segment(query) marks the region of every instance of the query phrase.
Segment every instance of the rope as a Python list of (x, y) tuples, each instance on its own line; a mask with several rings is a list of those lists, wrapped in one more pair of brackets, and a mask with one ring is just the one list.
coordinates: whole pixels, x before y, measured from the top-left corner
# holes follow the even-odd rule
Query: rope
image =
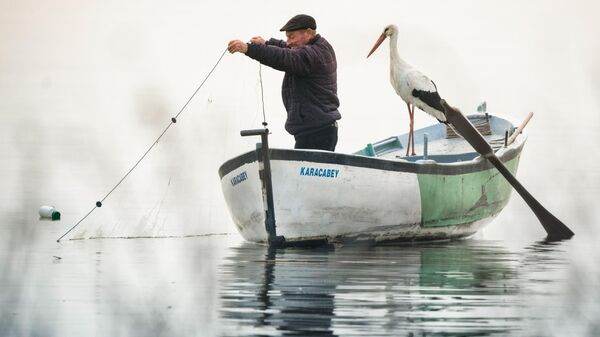
[[(172, 125), (176, 123), (178, 118), (208, 79), (212, 74), (218, 65), (221, 61), (228, 49), (225, 49), (215, 64), (207, 75), (191, 96), (175, 116), (171, 118), (171, 121), (158, 137), (150, 146), (133, 166), (119, 181), (101, 200), (96, 202), (95, 206), (71, 228), (56, 241), (58, 242), (75, 228), (88, 217), (92, 214), (95, 209), (101, 207), (103, 203), (130, 174), (140, 163), (154, 147), (164, 135)], [(261, 92), (262, 90), (262, 78), (261, 80)], [(264, 110), (264, 103), (263, 108)]]
[(263, 64), (259, 63), (259, 78), (260, 82), (261, 100), (262, 104), (263, 122), (262, 124), (265, 129), (268, 125), (268, 124), (266, 120), (265, 106), (264, 99), (263, 80), (262, 77), (262, 65)]

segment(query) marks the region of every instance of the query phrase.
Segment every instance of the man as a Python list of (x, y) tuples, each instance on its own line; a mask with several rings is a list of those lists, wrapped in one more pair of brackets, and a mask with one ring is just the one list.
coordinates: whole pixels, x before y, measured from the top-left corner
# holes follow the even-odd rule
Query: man
[(239, 52), (277, 70), (285, 72), (282, 87), (282, 96), (284, 105), (287, 111), (286, 130), (296, 138), (295, 149), (317, 149), (334, 151), (337, 143), (338, 133), (337, 121), (342, 117), (338, 111), (339, 101), (337, 94), (337, 64), (334, 51), (330, 44), (316, 32), (316, 22), (311, 16), (300, 14), (290, 19), (280, 30), (286, 33), (287, 41), (279, 40), (272, 38), (266, 42), (261, 36), (253, 37), (249, 44), (239, 40), (233, 40), (229, 42), (228, 49), (231, 53)]

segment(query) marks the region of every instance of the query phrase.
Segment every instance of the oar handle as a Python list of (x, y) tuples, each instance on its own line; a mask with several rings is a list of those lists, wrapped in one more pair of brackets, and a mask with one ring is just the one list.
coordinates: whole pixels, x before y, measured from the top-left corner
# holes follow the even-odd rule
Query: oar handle
[(533, 112), (529, 112), (529, 113), (525, 119), (518, 127), (508, 140), (507, 142), (507, 146), (513, 143), (517, 137), (522, 131), (529, 122), (533, 116)]

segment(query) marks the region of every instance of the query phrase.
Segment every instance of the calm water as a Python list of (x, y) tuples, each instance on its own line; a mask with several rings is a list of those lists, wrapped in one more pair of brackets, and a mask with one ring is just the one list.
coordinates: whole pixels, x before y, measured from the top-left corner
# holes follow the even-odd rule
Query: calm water
[(537, 241), (521, 248), (508, 248), (504, 242), (476, 239), (457, 242), (419, 245), (341, 246), (327, 248), (271, 250), (265, 247), (243, 242), (237, 236), (227, 234), (186, 238), (78, 240), (57, 244), (53, 241), (58, 231), (45, 222), (44, 229), (13, 243), (10, 252), (3, 248), (1, 257), (5, 262), (0, 279), (1, 303), (0, 336), (272, 336), (283, 335), (379, 336), (594, 336), (600, 333), (599, 315), (598, 274), (595, 260), (587, 271), (577, 268), (583, 264), (574, 257), (591, 247), (577, 247), (583, 240), (549, 244)]
[[(579, 308), (580, 303), (568, 303), (574, 299), (567, 296), (564, 282), (571, 271), (565, 254), (569, 244), (535, 243), (518, 251), (505, 248), (501, 242), (470, 240), (465, 242), (414, 246), (342, 247), (335, 249), (270, 251), (246, 244), (233, 248), (233, 253), (219, 270), (223, 282), (220, 292), (222, 306), (220, 310), (226, 335), (284, 335), (379, 336), (553, 335), (585, 333), (591, 335), (600, 333), (598, 322), (593, 320), (585, 326), (574, 326), (569, 310)], [(577, 323), (587, 323), (580, 318)]]

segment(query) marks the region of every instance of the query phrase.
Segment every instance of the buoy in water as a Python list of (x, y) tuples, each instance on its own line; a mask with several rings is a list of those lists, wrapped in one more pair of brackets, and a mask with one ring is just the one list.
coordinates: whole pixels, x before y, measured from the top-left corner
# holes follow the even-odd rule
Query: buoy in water
[(41, 218), (45, 218), (50, 219), (54, 221), (56, 220), (60, 220), (60, 216), (61, 216), (60, 212), (53, 206), (41, 206), (39, 210), (40, 219)]

